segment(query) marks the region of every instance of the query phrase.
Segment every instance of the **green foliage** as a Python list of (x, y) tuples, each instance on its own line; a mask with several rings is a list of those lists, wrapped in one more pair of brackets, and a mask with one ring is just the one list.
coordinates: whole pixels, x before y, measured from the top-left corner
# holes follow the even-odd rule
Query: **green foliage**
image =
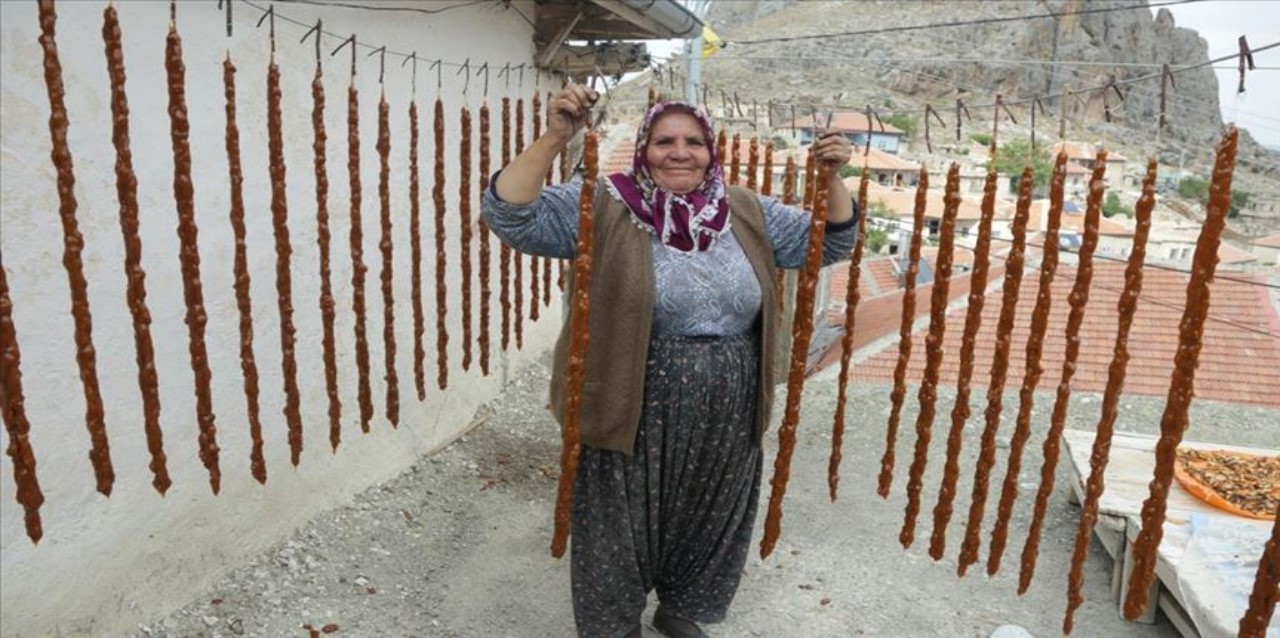
[(914, 138), (919, 128), (918, 121), (913, 117), (907, 114), (895, 114), (881, 119), (885, 125), (891, 125), (903, 131), (906, 138)]
[(873, 254), (879, 253), (889, 240), (885, 230), (873, 227), (867, 229), (865, 241), (866, 241), (866, 248)]
[(882, 218), (895, 219), (900, 217), (881, 200), (877, 199), (868, 205), (868, 211), (871, 218)]
[(1207, 202), (1208, 198), (1208, 189), (1209, 185), (1208, 181), (1195, 176), (1189, 176), (1182, 179), (1179, 183), (1177, 189), (1178, 195), (1185, 199), (1197, 201), (1203, 204)]
[(1116, 192), (1108, 192), (1101, 211), (1104, 216), (1109, 218), (1117, 215), (1132, 216), (1132, 210), (1123, 204), (1121, 202)]
[(861, 176), (861, 167), (857, 167), (852, 165), (847, 164), (840, 167), (839, 172), (839, 176), (843, 179), (854, 176)]
[[(1207, 180), (1194, 176), (1189, 176), (1182, 179), (1178, 184), (1177, 191), (1182, 198), (1195, 201), (1204, 204), (1208, 201), (1210, 184)], [(1248, 205), (1251, 195), (1248, 191), (1234, 190), (1232, 194), (1232, 198), (1228, 213), (1228, 218), (1235, 219), (1240, 213), (1241, 209)]]
[(968, 136), (971, 140), (983, 146), (990, 147), (992, 140), (992, 135), (985, 133), (973, 133)]
[(1024, 167), (1030, 163), (1034, 170), (1034, 188), (1040, 189), (1047, 185), (1052, 169), (1052, 165), (1048, 151), (1044, 146), (1040, 146), (1033, 152), (1028, 138), (1017, 138), (1010, 141), (998, 148), (995, 159), (994, 166), (995, 171), (1009, 176), (1010, 180), (1017, 180), (1021, 174)]

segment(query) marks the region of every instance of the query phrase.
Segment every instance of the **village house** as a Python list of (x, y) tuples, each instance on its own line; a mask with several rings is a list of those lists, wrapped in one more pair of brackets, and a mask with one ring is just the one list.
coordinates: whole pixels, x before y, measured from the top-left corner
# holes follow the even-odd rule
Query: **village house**
[(1259, 259), (1260, 263), (1264, 265), (1273, 265), (1280, 266), (1280, 233), (1275, 233), (1254, 240), (1252, 244), (1253, 252)]
[[(840, 130), (850, 141), (855, 148), (865, 147), (869, 136), (872, 149), (876, 149), (896, 155), (900, 150), (904, 131), (892, 125), (876, 121), (869, 121), (865, 113), (855, 112), (835, 112), (832, 116), (831, 124), (832, 128)], [(801, 117), (783, 126), (794, 129), (799, 133), (799, 144), (810, 144), (814, 138), (814, 121), (812, 117)]]

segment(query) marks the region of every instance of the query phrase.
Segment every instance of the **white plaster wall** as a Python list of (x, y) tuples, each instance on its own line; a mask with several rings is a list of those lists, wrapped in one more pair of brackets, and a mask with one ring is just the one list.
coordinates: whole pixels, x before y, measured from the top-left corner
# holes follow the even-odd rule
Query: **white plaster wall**
[[(525, 351), (505, 358), (499, 350), (499, 322), (493, 321), (493, 376), (461, 370), (457, 134), (461, 99), (478, 108), (482, 92), (474, 79), (467, 99), (453, 67), (442, 78), (448, 128), (449, 389), (441, 393), (436, 383), (431, 129), (436, 77), (420, 64), (418, 84), (428, 396), (418, 403), (413, 384), (407, 165), (409, 70), (393, 57), (387, 59), (386, 92), (391, 105), (397, 359), (402, 409), (398, 431), (385, 420), (376, 137), (377, 59), (359, 54), (367, 312), (375, 418), (368, 436), (359, 432), (354, 350), (345, 129), (349, 55), (326, 56), (339, 39), (325, 36), (332, 282), (338, 306), (336, 326), (344, 432), (337, 454), (330, 452), (322, 356), (310, 115), (314, 48), (297, 42), (304, 28), (278, 19), (278, 59), (282, 72), (297, 353), (306, 446), (299, 467), (290, 466), (286, 434), (265, 127), (266, 30), (252, 27), (260, 13), (244, 2), (235, 3), (235, 36), (228, 39), (214, 2), (179, 2), (178, 23), (184, 42), (202, 278), (209, 319), (207, 329), (223, 478), (221, 496), (213, 496), (197, 453), (194, 395), (180, 277), (163, 59), (169, 7), (163, 2), (117, 2), (124, 36), (135, 167), (138, 175), (143, 257), (162, 402), (161, 420), (173, 486), (163, 498), (151, 488), (134, 357), (133, 329), (125, 298), (124, 256), (114, 184), (109, 91), (101, 33), (103, 2), (59, 2), (58, 42), (64, 69), (80, 221), (105, 417), (117, 479), (110, 499), (95, 492), (74, 343), (47, 116), (35, 2), (0, 2), (1, 251), (12, 291), (33, 445), (44, 495), (44, 540), (34, 546), (25, 535), (8, 456), (0, 462), (0, 531), (3, 549), (0, 595), (4, 636), (116, 632), (175, 608), (234, 565), (289, 533), (308, 518), (403, 470), (419, 456), (448, 442), (466, 427), (480, 404), (495, 397), (510, 370), (549, 348), (559, 324), (561, 303), (545, 308), (542, 322), (527, 326)], [(487, 3), (434, 15), (279, 4), (279, 14), (309, 25), (322, 16), (326, 30), (424, 57), (495, 65), (529, 63), (534, 50), (529, 23), (514, 11)], [(248, 426), (238, 351), (238, 314), (232, 286), (233, 251), (225, 151), (221, 61), (228, 50), (236, 64), (255, 334), (268, 479), (263, 487), (250, 478)], [(494, 108), (494, 168), (498, 167), (499, 111)], [(495, 106), (504, 84), (494, 77), (489, 92)], [(499, 312), (495, 242), (493, 308)], [(515, 8), (532, 17), (533, 2), (517, 2)], [(531, 95), (534, 77), (527, 73), (524, 94)]]

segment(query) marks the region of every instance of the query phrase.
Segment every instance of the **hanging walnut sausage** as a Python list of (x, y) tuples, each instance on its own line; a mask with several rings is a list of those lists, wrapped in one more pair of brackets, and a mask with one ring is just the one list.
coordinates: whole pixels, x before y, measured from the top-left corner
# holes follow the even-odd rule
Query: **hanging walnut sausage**
[(362, 193), (360, 170), (360, 147), (358, 110), (359, 102), (353, 74), (348, 93), (348, 163), (350, 206), (350, 226), (349, 241), (352, 258), (353, 309), (355, 317), (355, 344), (358, 375), (358, 396), (361, 430), (365, 433), (369, 432), (369, 425), (373, 415), (373, 409), (370, 382), (370, 365), (367, 338), (365, 288), (365, 278), (366, 268), (363, 261), (363, 234), (361, 213)]
[[(97, 490), (104, 495), (110, 496), (115, 478), (104, 419), (104, 412), (97, 374), (95, 350), (92, 339), (92, 321), (81, 253), (84, 243), (76, 216), (78, 205), (74, 191), (75, 179), (73, 161), (67, 141), (69, 123), (64, 98), (62, 70), (55, 34), (57, 16), (52, 0), (42, 0), (38, 6), (41, 34), (39, 38), (44, 58), (44, 75), (50, 107), (49, 129), (52, 140), (52, 158), (56, 174), (60, 216), (64, 239), (63, 263), (66, 270), (71, 295), (76, 355), (85, 403), (85, 420), (91, 443), (90, 459), (95, 473)], [(200, 349), (203, 354), (203, 309), (197, 306), (199, 327), (193, 327), (193, 365), (195, 365), (195, 330), (200, 333)], [(170, 74), (171, 97), (174, 89), (181, 90), (181, 72), (179, 68), (176, 84), (172, 70)], [(202, 453), (213, 460), (211, 471), (216, 471), (216, 444), (210, 457), (207, 449), (202, 443)], [(170, 49), (175, 44), (176, 30), (170, 29)], [(212, 426), (212, 413), (207, 422), (202, 418), (200, 424)], [(182, 123), (185, 143), (186, 120)], [(189, 302), (188, 319), (193, 318)], [(198, 387), (203, 379), (197, 374)], [(175, 175), (175, 189), (179, 179)], [(190, 221), (194, 232), (194, 218)]]
[(376, 146), (380, 164), (379, 187), (381, 234), (379, 245), (382, 256), (382, 266), (380, 279), (383, 299), (383, 327), (386, 393), (386, 417), (393, 427), (397, 427), (399, 419), (399, 402), (398, 379), (396, 368), (396, 352), (393, 287), (393, 252), (389, 178), (390, 174), (389, 159), (390, 147), (389, 110), (384, 91), (380, 96), (378, 111), (378, 141)]
[(585, 173), (580, 200), (578, 237), (574, 262), (574, 286), (570, 320), (569, 369), (567, 375), (565, 420), (562, 435), (561, 472), (559, 479), (554, 518), (554, 534), (551, 549), (553, 557), (561, 557), (565, 551), (569, 534), (572, 493), (581, 449), (580, 438), (580, 413), (582, 404), (586, 361), (589, 344), (589, 325), (593, 227), (593, 211), (595, 187), (598, 176), (598, 153), (599, 135), (594, 131), (589, 129), (584, 138), (583, 152)]
[(426, 396), (425, 377), (425, 320), (422, 297), (422, 283), (421, 268), (422, 254), (421, 243), (420, 188), (418, 154), (419, 134), (418, 112), (416, 101), (412, 99), (409, 110), (410, 131), (409, 170), (410, 187), (411, 300), (414, 330), (414, 378), (418, 401), (424, 401)]
[[(523, 254), (518, 251), (512, 251), (512, 267), (514, 275), (512, 284), (513, 300), (515, 341), (517, 349), (523, 349), (524, 305), (523, 296), (524, 291), (523, 272)], [(524, 151), (524, 99), (519, 97), (516, 101), (515, 110), (515, 123), (514, 150), (516, 157)]]
[[(963, 576), (968, 568), (977, 561), (979, 545), (991, 470), (995, 465), (998, 432), (1015, 317), (1025, 258), (1026, 225), (1029, 220), (1034, 180), (1033, 170), (1028, 166), (1022, 173), (1011, 231), (1013, 238), (1010, 250), (1005, 259), (1005, 275), (1002, 287), (1002, 305), (997, 324), (993, 361), (987, 393), (987, 404), (984, 414), (985, 421), (971, 495), (971, 502), (957, 569), (958, 576)], [(1056, 165), (1051, 183), (1060, 188), (1065, 179), (1065, 163)]]
[(749, 148), (746, 183), (746, 188), (753, 191), (757, 190), (758, 181), (759, 157), (759, 141), (758, 137), (752, 137), (749, 144)]
[(328, 409), (330, 441), (332, 450), (336, 451), (341, 439), (341, 402), (338, 389), (335, 328), (336, 304), (332, 292), (330, 255), (331, 235), (329, 225), (327, 163), (327, 136), (324, 119), (325, 95), (321, 69), (318, 64), (312, 84), (313, 106), (312, 114), (314, 166), (317, 206), (317, 242), (319, 253), (320, 291), (319, 303), (322, 321), (322, 342)]
[[(143, 406), (145, 436), (151, 459), (149, 467), (153, 475), (152, 485), (162, 496), (171, 485), (163, 443), (163, 435), (160, 424), (161, 407), (150, 326), (150, 313), (146, 301), (145, 273), (141, 265), (142, 246), (139, 231), (139, 212), (137, 198), (137, 180), (133, 168), (129, 126), (130, 113), (125, 90), (126, 75), (123, 55), (122, 36), (115, 6), (108, 5), (104, 13), (103, 35), (105, 44), (107, 65), (111, 83), (112, 138), (116, 153), (115, 171), (120, 221), (125, 250), (125, 270), (127, 281), (127, 302), (133, 322), (138, 379)], [(256, 405), (251, 415), (251, 425), (256, 423)]]
[(1118, 401), (1122, 392), (1129, 358), (1128, 339), (1142, 286), (1144, 260), (1154, 206), (1157, 175), (1157, 162), (1153, 157), (1149, 162), (1140, 197), (1135, 206), (1136, 223), (1131, 251), (1125, 271), (1125, 284), (1117, 304), (1118, 326), (1102, 404), (1101, 418), (1096, 426), (1090, 461), (1090, 472), (1081, 509), (1068, 580), (1068, 603), (1063, 625), (1063, 634), (1070, 634), (1073, 627), (1074, 612), (1083, 602), (1082, 590), (1084, 562), (1087, 557), (1094, 525), (1098, 515), (1098, 504), (1105, 485), (1105, 475), (1118, 409)]
[(12, 317), (12, 304), (7, 283), (6, 271), (0, 265), (0, 363), (0, 414), (9, 438), (9, 445), (6, 451), (12, 462), (14, 479), (16, 487), (15, 499), (24, 509), (24, 520), (27, 536), (37, 544), (43, 535), (42, 523), (39, 510), (45, 500), (36, 473), (37, 463), (29, 439), (30, 424), (26, 416), (21, 370), (21, 356)]
[(1231, 125), (1218, 145), (1204, 223), (1198, 240), (1187, 290), (1187, 300), (1179, 331), (1179, 346), (1175, 353), (1174, 367), (1161, 424), (1161, 436), (1156, 446), (1156, 463), (1149, 496), (1143, 504), (1141, 529), (1133, 545), (1134, 568), (1129, 579), (1123, 614), (1131, 620), (1140, 616), (1147, 606), (1150, 583), (1154, 577), (1158, 546), (1162, 538), (1168, 492), (1173, 476), (1176, 449), (1187, 427), (1190, 403), (1194, 395), (1194, 377), (1203, 341), (1203, 326), (1210, 304), (1210, 283), (1216, 270), (1220, 240), (1232, 199), (1232, 181), (1238, 142), (1238, 130)]
[(1092, 257), (1097, 244), (1102, 202), (1105, 189), (1106, 151), (1101, 149), (1096, 156), (1095, 167), (1089, 185), (1082, 242), (1077, 254), (1077, 274), (1069, 300), (1070, 309), (1066, 330), (1066, 347), (1061, 379), (1058, 386), (1049, 429), (1043, 444), (1043, 459), (1041, 471), (1041, 484), (1037, 492), (1032, 521), (1021, 557), (1019, 594), (1025, 593), (1033, 577), (1040, 539), (1049, 498), (1052, 492), (1060, 448), (1060, 438), (1064, 427), (1072, 379), (1079, 353), (1079, 334), (1088, 301), (1092, 275)]
[(886, 428), (886, 443), (878, 479), (877, 493), (883, 498), (887, 498), (890, 492), (896, 455), (896, 442), (902, 408), (906, 394), (906, 375), (912, 348), (912, 332), (914, 327), (916, 302), (915, 283), (919, 270), (922, 234), (926, 209), (929, 182), (927, 169), (922, 166), (915, 196), (912, 233), (907, 271), (904, 277), (904, 289), (899, 331), (899, 350), (894, 372), (894, 386), (891, 392), (891, 409)]
[(764, 149), (763, 170), (760, 186), (760, 193), (765, 196), (772, 196), (772, 183), (773, 157), (774, 147), (772, 141), (768, 141)]
[(206, 314), (199, 268), (199, 258), (192, 175), (192, 160), (189, 143), (190, 129), (185, 94), (185, 67), (182, 57), (182, 42), (175, 25), (171, 23), (166, 40), (166, 69), (174, 169), (173, 187), (178, 217), (178, 233), (181, 246), (180, 256), (189, 340), (189, 349), (195, 385), (197, 421), (200, 433), (198, 439), (201, 460), (209, 473), (211, 489), (216, 495), (220, 490), (219, 450), (216, 439), (217, 433), (211, 395), (211, 375), (205, 341)]
[(954, 251), (955, 221), (960, 204), (959, 185), (959, 165), (953, 163), (948, 173), (944, 197), (944, 210), (941, 222), (939, 251), (936, 258), (935, 277), (931, 291), (930, 326), (925, 342), (926, 360), (922, 383), (918, 393), (920, 406), (916, 424), (916, 439), (913, 460), (908, 473), (907, 498), (903, 526), (898, 540), (906, 548), (914, 542), (914, 528), (920, 504), (920, 498), (936, 406), (938, 378), (942, 362), (946, 322), (946, 312)]
[(434, 170), (433, 201), (435, 209), (436, 292), (437, 344), (437, 382), (439, 389), (444, 390), (448, 384), (448, 366), (447, 349), (449, 338), (447, 326), (447, 287), (446, 272), (445, 229), (446, 205), (444, 192), (445, 186), (445, 161), (444, 110), (442, 100), (438, 96), (434, 106)]
[(970, 393), (978, 331), (981, 326), (988, 276), (992, 224), (995, 212), (995, 203), (998, 177), (994, 170), (989, 170), (985, 180), (977, 240), (974, 251), (974, 263), (971, 271), (967, 310), (962, 336), (956, 396), (952, 411), (942, 478), (938, 498), (933, 511), (933, 526), (928, 554), (935, 560), (940, 560), (945, 553), (946, 533), (953, 510), (953, 502), (959, 474), (959, 458), (964, 427), (970, 416)]
[(234, 286), (239, 314), (240, 356), (252, 445), (251, 456), (251, 473), (258, 482), (265, 483), (266, 474), (260, 418), (259, 393), (259, 377), (253, 345), (251, 286), (247, 257), (245, 214), (242, 189), (243, 177), (238, 126), (236, 121), (235, 68), (228, 55), (224, 62), (224, 83), (226, 122), (225, 144), (228, 158), (230, 191), (230, 217), (235, 245), (234, 270)]
[(729, 181), (729, 185), (738, 185), (740, 181), (741, 161), (741, 145), (740, 134), (735, 133), (732, 140), (731, 159)]
[(1049, 316), (1052, 297), (1052, 286), (1058, 261), (1058, 235), (1063, 205), (1063, 193), (1060, 187), (1057, 165), (1065, 162), (1065, 153), (1060, 153), (1056, 162), (1051, 188), (1047, 230), (1043, 243), (1043, 253), (1036, 304), (1033, 309), (1029, 335), (1026, 347), (1026, 360), (1018, 414), (1016, 418), (995, 526), (992, 534), (987, 565), (988, 576), (998, 572), (1007, 537), (1014, 502), (1017, 498), (1018, 482), (1022, 455), (1030, 433), (1030, 423), (1035, 391), (1042, 373), (1040, 362)]
[(783, 422), (779, 432), (779, 449), (775, 460), (771, 494), (760, 552), (762, 558), (768, 556), (774, 548), (781, 532), (782, 504), (786, 489), (795, 442), (795, 433), (799, 418), (800, 399), (803, 387), (808, 349), (813, 331), (813, 311), (816, 287), (822, 259), (822, 244), (825, 232), (830, 169), (824, 164), (817, 172), (817, 182), (805, 264), (799, 282), (793, 324), (793, 334), (787, 398)]
[[(511, 270), (512, 249), (503, 242), (500, 248), (500, 302), (502, 309), (502, 319), (501, 323), (502, 337), (501, 343), (503, 351), (508, 351), (510, 344), (512, 307), (511, 290)], [(508, 165), (512, 159), (511, 146), (511, 128), (510, 97), (502, 97), (502, 132), (501, 155), (502, 167)], [(566, 156), (563, 152), (561, 156), (563, 162)], [(564, 168), (562, 164), (562, 179), (564, 175)]]
[(471, 251), (471, 182), (473, 178), (471, 171), (471, 118), (470, 109), (464, 105), (461, 110), (459, 155), (460, 161), (460, 172), (459, 193), (461, 252), (460, 260), (461, 272), (461, 279), (463, 351), (462, 366), (464, 371), (469, 371), (472, 359), (472, 308), (471, 304), (472, 290), (471, 284), (472, 274)]
[[(478, 217), (479, 237), (479, 276), (480, 288), (479, 329), (478, 344), (480, 365), (483, 376), (488, 376), (490, 371), (490, 307), (492, 294), (490, 281), (491, 261), (491, 248), (488, 225), (482, 214)], [(482, 199), (489, 188), (491, 139), (490, 136), (490, 110), (486, 102), (481, 107), (479, 113), (479, 195)]]
[(1265, 545), (1259, 563), (1247, 610), (1240, 620), (1238, 638), (1265, 638), (1280, 592), (1280, 507), (1278, 505), (1271, 536)]

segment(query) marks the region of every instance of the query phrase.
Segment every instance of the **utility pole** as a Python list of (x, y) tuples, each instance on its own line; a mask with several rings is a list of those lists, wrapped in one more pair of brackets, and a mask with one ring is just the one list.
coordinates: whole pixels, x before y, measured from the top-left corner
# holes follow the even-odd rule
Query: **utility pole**
[[(690, 41), (686, 49), (687, 81), (686, 88), (686, 101), (692, 104), (697, 104), (699, 99), (698, 87), (700, 83), (701, 61), (701, 54), (704, 43), (703, 34), (700, 30), (698, 35)], [(686, 6), (700, 21), (704, 20), (712, 0), (687, 0)]]

